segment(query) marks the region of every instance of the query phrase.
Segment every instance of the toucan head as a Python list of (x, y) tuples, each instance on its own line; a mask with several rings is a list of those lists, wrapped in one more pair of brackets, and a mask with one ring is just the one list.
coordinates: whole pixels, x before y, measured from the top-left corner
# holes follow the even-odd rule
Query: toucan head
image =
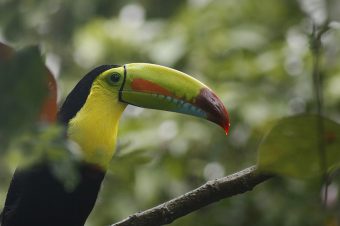
[[(132, 63), (121, 66), (115, 65), (106, 65), (98, 67), (85, 76), (77, 85), (67, 98), (59, 114), (59, 120), (66, 123), (72, 118), (85, 102), (91, 91), (100, 90), (118, 100), (122, 104), (131, 104), (139, 107), (169, 111), (181, 113), (194, 116), (208, 120), (222, 127), (227, 133), (229, 128), (229, 119), (226, 109), (221, 101), (213, 91), (201, 82), (186, 74), (170, 68), (154, 64), (138, 63)], [(78, 98), (73, 97), (78, 95)]]
[(222, 127), (227, 133), (229, 128), (229, 121), (227, 112), (224, 106), (220, 100), (207, 86), (195, 79), (179, 71), (162, 66), (142, 63), (134, 63), (121, 66), (113, 65), (104, 65), (96, 68), (83, 77), (67, 97), (58, 114), (58, 121), (67, 125), (67, 131), (68, 137), (80, 146), (83, 154), (84, 161), (93, 164), (101, 166), (103, 169), (107, 167), (114, 153), (118, 128), (119, 120), (124, 109), (129, 104), (141, 107), (182, 113), (199, 117), (213, 122)]

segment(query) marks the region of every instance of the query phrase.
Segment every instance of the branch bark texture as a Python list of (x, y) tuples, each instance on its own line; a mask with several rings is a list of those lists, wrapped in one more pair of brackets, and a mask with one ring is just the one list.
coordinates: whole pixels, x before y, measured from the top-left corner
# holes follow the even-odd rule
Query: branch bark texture
[(259, 173), (256, 168), (256, 166), (252, 166), (236, 173), (222, 178), (209, 181), (196, 189), (176, 198), (145, 211), (136, 213), (121, 221), (110, 226), (156, 226), (168, 224), (179, 218), (203, 207), (220, 200), (226, 198), (252, 190), (257, 185), (267, 180), (272, 177), (271, 175)]

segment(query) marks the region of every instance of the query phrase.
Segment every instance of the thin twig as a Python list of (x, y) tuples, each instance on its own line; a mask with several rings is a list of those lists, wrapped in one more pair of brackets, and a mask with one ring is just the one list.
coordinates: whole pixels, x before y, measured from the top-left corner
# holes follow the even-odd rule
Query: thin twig
[(110, 226), (156, 226), (168, 224), (179, 218), (203, 207), (222, 199), (246, 192), (252, 190), (257, 185), (267, 180), (273, 176), (261, 173), (257, 171), (256, 166), (253, 166), (223, 178), (210, 181), (200, 187), (174, 199), (142, 212), (138, 212), (119, 222)]
[(312, 74), (313, 78), (313, 85), (315, 97), (317, 116), (318, 114), (317, 123), (318, 147), (320, 169), (322, 174), (322, 183), (325, 186), (323, 202), (325, 206), (328, 196), (328, 182), (329, 180), (327, 170), (327, 154), (325, 150), (324, 135), (324, 125), (322, 115), (323, 117), (323, 101), (322, 80), (320, 70), (320, 57), (322, 48), (322, 44), (321, 39), (324, 33), (329, 30), (328, 22), (318, 28), (314, 23), (313, 27), (311, 48), (312, 52), (313, 60), (313, 70)]

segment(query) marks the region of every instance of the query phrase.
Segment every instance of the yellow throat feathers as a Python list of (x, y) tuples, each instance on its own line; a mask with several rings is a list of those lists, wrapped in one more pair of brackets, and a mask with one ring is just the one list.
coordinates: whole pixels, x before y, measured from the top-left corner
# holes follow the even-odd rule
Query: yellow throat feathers
[(95, 81), (92, 86), (90, 93), (84, 105), (76, 115), (75, 117), (70, 120), (68, 128), (68, 137), (75, 142), (81, 147), (83, 155), (83, 160), (88, 163), (97, 165), (103, 168), (107, 168), (111, 160), (115, 150), (119, 120), (126, 106), (127, 105), (118, 101), (118, 92), (110, 89), (98, 81)]

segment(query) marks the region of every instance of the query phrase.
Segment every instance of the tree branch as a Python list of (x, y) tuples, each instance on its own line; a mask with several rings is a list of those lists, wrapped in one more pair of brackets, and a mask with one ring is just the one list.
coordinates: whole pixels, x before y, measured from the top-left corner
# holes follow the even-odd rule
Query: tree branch
[(243, 170), (228, 176), (218, 179), (209, 181), (196, 189), (176, 198), (145, 211), (136, 213), (121, 221), (110, 226), (156, 226), (168, 224), (179, 218), (203, 207), (220, 200), (226, 198), (252, 190), (257, 185), (271, 178), (273, 176), (258, 172), (256, 166), (252, 166)]

